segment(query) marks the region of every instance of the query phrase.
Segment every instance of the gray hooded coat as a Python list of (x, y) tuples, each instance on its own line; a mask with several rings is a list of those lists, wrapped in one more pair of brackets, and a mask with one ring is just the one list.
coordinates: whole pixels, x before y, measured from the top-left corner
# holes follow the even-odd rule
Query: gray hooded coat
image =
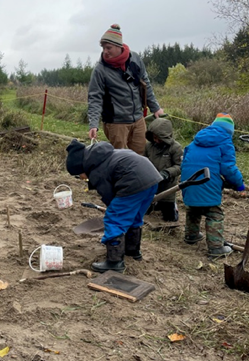
[(101, 196), (104, 203), (108, 206), (114, 197), (122, 197), (129, 196), (147, 189), (161, 181), (162, 177), (150, 161), (144, 157), (139, 155), (132, 151), (127, 149), (115, 149), (112, 145), (107, 142), (101, 141), (91, 146), (87, 147), (82, 150), (82, 157), (83, 171), (88, 176), (89, 182), (89, 189), (96, 189)]

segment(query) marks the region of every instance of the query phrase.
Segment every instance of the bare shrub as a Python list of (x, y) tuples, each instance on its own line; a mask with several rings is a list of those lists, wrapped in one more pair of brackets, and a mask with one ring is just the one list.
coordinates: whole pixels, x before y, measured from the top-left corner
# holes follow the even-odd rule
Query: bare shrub
[(232, 115), (233, 118), (238, 129), (245, 130), (248, 128), (249, 118), (248, 112), (249, 108), (249, 94), (245, 95), (225, 94), (220, 93), (218, 90), (212, 90), (212, 92), (205, 94), (205, 92), (201, 92), (193, 95), (192, 101), (188, 103), (188, 105), (185, 104), (185, 110), (188, 116), (192, 119), (196, 121), (203, 122), (209, 124), (213, 121), (217, 113), (222, 112), (226, 112)]
[[(247, 131), (249, 123), (249, 94), (240, 94), (232, 93), (228, 88), (215, 86), (213, 87), (203, 87), (199, 89), (192, 87), (185, 87), (180, 87), (167, 88), (163, 90), (156, 87), (154, 89), (159, 102), (166, 112), (170, 115), (195, 122), (198, 122), (209, 125), (214, 119), (217, 113), (222, 112), (230, 113), (234, 120), (236, 128)], [(184, 130), (181, 126), (181, 132)]]

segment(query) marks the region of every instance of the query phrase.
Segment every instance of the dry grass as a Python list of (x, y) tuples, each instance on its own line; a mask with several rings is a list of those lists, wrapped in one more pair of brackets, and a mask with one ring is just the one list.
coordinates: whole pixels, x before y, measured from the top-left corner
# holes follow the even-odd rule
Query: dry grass
[(86, 123), (87, 101), (87, 88), (82, 86), (68, 87), (47, 87), (38, 86), (36, 87), (19, 87), (17, 90), (17, 96), (20, 106), (25, 109), (33, 113), (43, 114), (42, 113), (44, 103), (45, 91), (47, 89), (46, 111), (46, 115), (53, 114), (57, 119), (61, 119), (71, 121), (77, 121), (81, 119)]
[(185, 87), (167, 89), (160, 87), (155, 87), (155, 92), (161, 104), (164, 108), (170, 114), (189, 119), (198, 122), (209, 124), (215, 117), (218, 112), (227, 112), (231, 114), (234, 120), (237, 129), (248, 131), (249, 117), (249, 94), (241, 95), (233, 93), (227, 89), (220, 87), (198, 89), (192, 88), (183, 88)]
[(65, 171), (66, 147), (68, 145), (69, 141), (58, 138), (52, 138), (40, 133), (29, 133), (29, 135), (24, 135), (13, 132), (9, 132), (1, 139), (0, 146), (1, 152), (7, 153), (11, 156), (16, 156), (17, 164), (22, 173), (36, 178), (38, 179), (57, 174), (62, 171)]
[(41, 102), (43, 104), (44, 97), (45, 93), (45, 90), (47, 90), (47, 100), (48, 104), (60, 105), (65, 106), (65, 100), (68, 106), (72, 106), (76, 103), (87, 103), (87, 88), (82, 86), (68, 87), (57, 87), (35, 86), (29, 87), (17, 87), (17, 98), (29, 98), (29, 100), (34, 99)]
[[(218, 86), (199, 89), (197, 88), (183, 87), (163, 88), (165, 87), (154, 85), (155, 94), (160, 104), (169, 115), (181, 118), (180, 120), (174, 119), (175, 125), (175, 130), (180, 129), (180, 132), (185, 138), (199, 130), (202, 125), (194, 125), (183, 120), (184, 119), (202, 123), (209, 124), (219, 112), (227, 112), (231, 114), (235, 121), (236, 129), (243, 131), (249, 131), (248, 125), (249, 123), (249, 94), (235, 94), (230, 89)], [(65, 120), (87, 122), (87, 87), (56, 87), (52, 88), (48, 88), (48, 93), (46, 113), (47, 115), (52, 113), (56, 118)], [(17, 97), (19, 97), (20, 106), (29, 111), (41, 114), (43, 105), (45, 86), (43, 87), (20, 87), (17, 91)]]

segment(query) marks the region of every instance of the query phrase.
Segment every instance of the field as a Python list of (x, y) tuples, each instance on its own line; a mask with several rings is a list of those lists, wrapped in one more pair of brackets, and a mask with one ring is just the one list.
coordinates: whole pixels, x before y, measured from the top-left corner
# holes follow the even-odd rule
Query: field
[[(81, 222), (102, 215), (98, 210), (83, 208), (80, 202), (92, 202), (103, 206), (97, 193), (87, 191), (87, 184), (67, 174), (64, 163), (68, 141), (59, 138), (46, 136), (38, 132), (29, 134), (30, 143), (23, 143), (18, 139), (6, 137), (1, 140), (0, 185), (1, 242), (0, 279), (8, 284), (8, 288), (0, 290), (1, 301), (0, 318), (0, 351), (9, 347), (5, 360), (52, 361), (124, 360), (129, 361), (169, 360), (174, 361), (240, 361), (249, 359), (249, 310), (249, 294), (227, 288), (224, 279), (224, 263), (234, 266), (240, 262), (242, 254), (236, 251), (225, 259), (212, 260), (207, 258), (205, 241), (191, 247), (184, 243), (184, 209), (180, 192), (177, 193), (180, 216), (179, 227), (173, 228), (165, 226), (156, 232), (148, 224), (143, 227), (142, 249), (143, 261), (137, 262), (127, 257), (125, 274), (153, 284), (156, 289), (140, 301), (133, 303), (106, 293), (93, 291), (86, 286), (98, 274), (92, 273), (91, 279), (81, 275), (36, 280), (40, 274), (29, 269), (29, 257), (33, 250), (42, 244), (62, 246), (64, 253), (63, 272), (90, 268), (91, 262), (105, 258), (105, 249), (100, 243), (101, 235), (75, 235), (72, 229)], [(227, 241), (244, 245), (248, 228), (248, 204), (247, 191), (242, 195), (233, 191), (225, 191), (223, 205), (225, 212), (225, 237)], [(73, 193), (73, 207), (61, 211), (53, 198), (54, 189), (61, 184), (69, 184)], [(183, 340), (173, 342), (167, 337), (173, 334), (186, 336)], [(19, 239), (23, 243), (23, 254), (20, 254)], [(37, 255), (34, 259), (35, 266), (39, 264)], [(151, 218), (158, 216), (152, 213)], [(27, 277), (25, 282), (19, 281)]]

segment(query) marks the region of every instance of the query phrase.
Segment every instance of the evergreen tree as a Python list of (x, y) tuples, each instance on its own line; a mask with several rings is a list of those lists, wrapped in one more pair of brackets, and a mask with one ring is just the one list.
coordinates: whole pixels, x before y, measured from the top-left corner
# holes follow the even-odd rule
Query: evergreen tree
[(191, 61), (195, 61), (203, 57), (212, 57), (213, 55), (211, 51), (206, 48), (201, 50), (194, 48), (193, 44), (185, 46), (183, 50), (177, 42), (173, 46), (169, 45), (167, 47), (164, 43), (161, 48), (159, 45), (153, 45), (145, 50), (141, 55), (146, 67), (150, 69), (153, 65), (158, 67), (158, 73), (154, 80), (156, 82), (160, 84), (164, 84), (168, 76), (168, 68), (174, 67), (176, 64), (180, 63), (186, 67)]
[(3, 57), (3, 55), (0, 51), (0, 85), (6, 85), (8, 81), (8, 77), (5, 71), (4, 70), (4, 65), (1, 64), (2, 59)]
[(32, 73), (26, 70), (28, 64), (23, 61), (25, 60), (22, 59), (19, 61), (18, 68), (15, 68), (16, 72), (16, 79), (23, 85), (28, 85), (32, 83), (34, 77)]

